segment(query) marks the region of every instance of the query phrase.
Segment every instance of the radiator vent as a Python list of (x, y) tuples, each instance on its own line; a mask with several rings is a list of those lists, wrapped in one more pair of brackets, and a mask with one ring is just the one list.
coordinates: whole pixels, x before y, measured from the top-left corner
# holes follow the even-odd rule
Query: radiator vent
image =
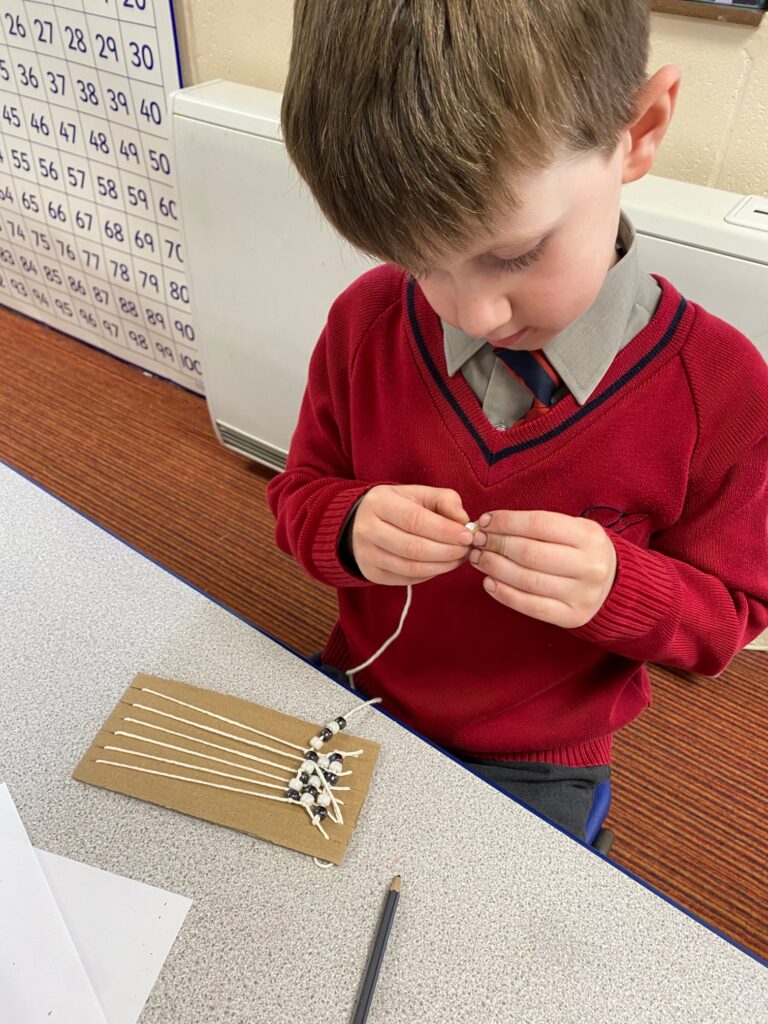
[(219, 432), (222, 443), (226, 446), (270, 468), (281, 471), (285, 468), (287, 453), (281, 449), (217, 419), (216, 426)]

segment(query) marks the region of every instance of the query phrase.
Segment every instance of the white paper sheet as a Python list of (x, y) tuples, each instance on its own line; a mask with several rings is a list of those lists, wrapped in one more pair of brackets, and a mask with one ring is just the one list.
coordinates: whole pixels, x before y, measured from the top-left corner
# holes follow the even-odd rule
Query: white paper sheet
[(108, 1024), (42, 870), (6, 786), (0, 787), (0, 991), (2, 995), (2, 1018), (10, 1024), (43, 1024), (50, 1019), (62, 1024)]
[(190, 899), (56, 855), (38, 850), (37, 855), (81, 960), (109, 1024), (135, 1024), (175, 940), (191, 904)]
[[(190, 899), (40, 850), (33, 851), (6, 786), (0, 784), (0, 842), (25, 846), (39, 865), (35, 873), (27, 863), (29, 874), (46, 887), (56, 915), (68, 934), (68, 965), (85, 977), (100, 1015), (92, 1018), (77, 1007), (78, 1015), (71, 1018), (54, 1014), (51, 1019), (76, 1024), (135, 1024), (191, 905)], [(47, 1024), (47, 1008), (43, 1015), (38, 1001), (19, 1005), (18, 1016), (6, 1016), (5, 989), (8, 942), (16, 950), (12, 923), (6, 927), (5, 912), (4, 875), (0, 875), (0, 987), (2, 994), (0, 1017), (5, 1024)], [(41, 973), (48, 960), (35, 936), (31, 973), (16, 977), (14, 992), (25, 985), (30, 993), (21, 993), (28, 1000), (40, 989)], [(48, 921), (43, 920), (42, 934), (48, 937)], [(66, 991), (73, 990), (69, 977), (65, 977)], [(29, 916), (22, 903), (21, 912)]]

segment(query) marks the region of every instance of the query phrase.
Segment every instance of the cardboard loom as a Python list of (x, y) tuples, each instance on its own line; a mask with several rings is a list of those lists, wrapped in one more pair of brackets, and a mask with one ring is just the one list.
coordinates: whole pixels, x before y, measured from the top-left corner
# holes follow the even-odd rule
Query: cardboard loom
[[(299, 763), (239, 742), (134, 706), (139, 704), (280, 749), (282, 745), (141, 690), (144, 686), (307, 748), (324, 723), (317, 725), (245, 700), (179, 682), (139, 673), (72, 774), (75, 779), (169, 808), (340, 865), (366, 796), (381, 745), (347, 734), (345, 729), (326, 744), (321, 752), (363, 750), (363, 755), (344, 761), (344, 769), (353, 773), (340, 779), (338, 785), (350, 786), (349, 792), (341, 791), (343, 826), (326, 818), (323, 825), (330, 838), (326, 840), (301, 806), (262, 799), (243, 794), (97, 763), (98, 758), (278, 796), (282, 793), (209, 773), (156, 761), (141, 756), (141, 752), (190, 764), (198, 759), (203, 767), (246, 777), (249, 772), (114, 733), (122, 730), (231, 761), (243, 766), (271, 771), (269, 767), (202, 744), (203, 740), (270, 760), (295, 770)], [(185, 734), (183, 738), (125, 721), (127, 716)], [(107, 745), (129, 748), (137, 755), (103, 749)], [(334, 709), (329, 715), (330, 720), (343, 709)]]

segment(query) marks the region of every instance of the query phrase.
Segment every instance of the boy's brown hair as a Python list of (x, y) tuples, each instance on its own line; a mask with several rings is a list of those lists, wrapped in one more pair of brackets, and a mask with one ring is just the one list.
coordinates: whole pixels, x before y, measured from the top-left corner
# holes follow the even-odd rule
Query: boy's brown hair
[(573, 151), (614, 151), (621, 131), (632, 121), (637, 91), (645, 83), (649, 29), (648, 0), (296, 0), (290, 65), (282, 103), (282, 129), (287, 150), (327, 218), (354, 246), (378, 259), (419, 271), (434, 258), (477, 238), (498, 208), (514, 209), (516, 200), (510, 180), (517, 173), (545, 167), (563, 145)]

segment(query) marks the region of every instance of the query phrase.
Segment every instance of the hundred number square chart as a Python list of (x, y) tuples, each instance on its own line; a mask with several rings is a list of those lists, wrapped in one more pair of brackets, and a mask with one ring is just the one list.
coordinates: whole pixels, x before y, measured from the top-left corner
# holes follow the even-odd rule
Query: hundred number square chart
[(0, 1), (0, 302), (196, 391), (203, 391), (180, 234), (180, 216), (169, 136), (167, 95), (181, 84), (170, 0), (62, 0), (51, 2)]

